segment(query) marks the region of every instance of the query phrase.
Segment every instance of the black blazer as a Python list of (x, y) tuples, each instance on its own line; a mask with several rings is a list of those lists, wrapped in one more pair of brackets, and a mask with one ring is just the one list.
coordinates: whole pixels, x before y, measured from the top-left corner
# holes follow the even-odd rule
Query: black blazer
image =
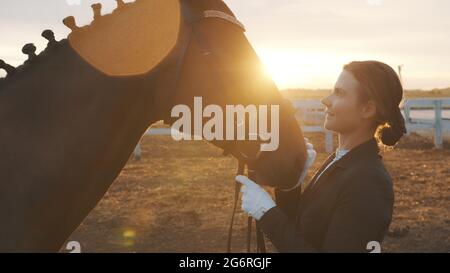
[[(392, 217), (394, 198), (393, 187), (391, 178), (383, 165), (376, 140), (373, 138), (352, 149), (345, 155), (329, 167), (319, 178), (313, 188), (311, 182), (302, 194), (300, 187), (289, 192), (276, 191), (277, 199), (277, 206), (265, 213), (258, 223), (266, 235), (272, 242), (279, 252), (370, 252), (366, 248), (369, 241), (376, 241), (381, 243), (389, 227)], [(314, 181), (336, 154), (332, 154), (327, 159), (311, 181)]]

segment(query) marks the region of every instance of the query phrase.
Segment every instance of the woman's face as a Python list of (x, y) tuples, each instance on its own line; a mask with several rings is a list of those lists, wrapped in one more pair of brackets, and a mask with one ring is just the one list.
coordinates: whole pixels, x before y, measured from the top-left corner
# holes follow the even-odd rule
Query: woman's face
[(335, 85), (335, 87), (332, 93), (321, 101), (326, 107), (326, 115), (324, 127), (329, 130), (339, 133), (348, 133), (354, 131), (364, 125), (368, 125), (369, 120), (375, 113), (374, 105), (366, 104), (361, 103), (358, 95), (361, 88), (359, 83), (350, 72), (343, 70), (338, 79)]

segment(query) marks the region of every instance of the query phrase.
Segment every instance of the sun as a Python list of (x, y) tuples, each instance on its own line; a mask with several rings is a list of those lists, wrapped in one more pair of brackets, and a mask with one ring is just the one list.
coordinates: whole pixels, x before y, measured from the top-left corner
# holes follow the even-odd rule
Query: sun
[(334, 85), (335, 78), (339, 73), (343, 64), (348, 60), (332, 52), (324, 52), (304, 51), (297, 49), (283, 49), (261, 49), (257, 50), (258, 55), (264, 65), (265, 71), (274, 81), (280, 89), (297, 88), (329, 88)]
[(289, 54), (281, 51), (261, 51), (259, 55), (264, 65), (265, 72), (272, 78), (279, 88), (283, 89), (288, 88), (294, 86), (301, 86), (306, 83), (305, 72), (302, 68), (299, 62)]

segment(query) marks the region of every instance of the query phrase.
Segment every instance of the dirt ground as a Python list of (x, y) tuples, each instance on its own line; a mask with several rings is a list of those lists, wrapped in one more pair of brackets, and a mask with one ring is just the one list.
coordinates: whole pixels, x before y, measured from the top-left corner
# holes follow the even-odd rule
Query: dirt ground
[[(236, 161), (231, 157), (222, 156), (221, 150), (205, 142), (177, 142), (172, 140), (170, 136), (148, 136), (143, 139), (143, 157), (141, 161), (131, 160), (102, 200), (68, 240), (80, 242), (83, 252), (222, 252), (226, 250), (227, 233), (232, 207)], [(450, 149), (439, 150), (432, 148), (431, 141), (416, 135), (412, 135), (403, 139), (396, 148), (382, 151), (384, 161), (394, 181), (396, 198), (393, 223), (382, 247), (382, 252), (450, 252)], [(246, 217), (239, 209), (235, 222), (233, 241), (233, 251), (245, 253), (246, 227)], [(318, 158), (310, 172), (312, 175), (326, 157), (323, 134), (306, 134), (318, 152)], [(276, 251), (268, 242), (268, 251)]]

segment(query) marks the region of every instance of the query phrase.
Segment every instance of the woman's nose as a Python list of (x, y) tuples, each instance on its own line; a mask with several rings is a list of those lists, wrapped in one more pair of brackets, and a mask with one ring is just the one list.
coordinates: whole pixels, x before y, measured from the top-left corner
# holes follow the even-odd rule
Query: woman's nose
[(329, 108), (331, 104), (329, 96), (326, 97), (322, 99), (321, 98), (321, 103), (325, 105), (325, 106)]

